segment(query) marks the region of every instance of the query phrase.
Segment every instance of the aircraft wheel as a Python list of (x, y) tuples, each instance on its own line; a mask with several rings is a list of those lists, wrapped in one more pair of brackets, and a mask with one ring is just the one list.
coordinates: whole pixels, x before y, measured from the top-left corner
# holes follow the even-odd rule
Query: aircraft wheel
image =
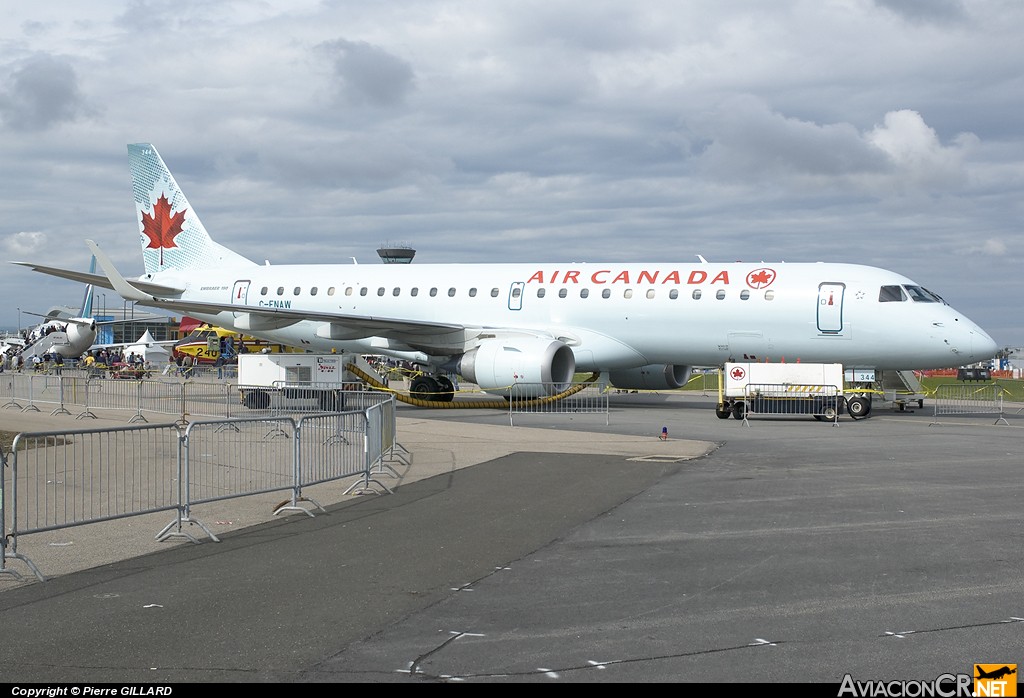
[(715, 412), (716, 416), (720, 419), (728, 419), (731, 413), (731, 411), (727, 405), (720, 404), (716, 405)]
[(851, 418), (856, 419), (867, 417), (871, 409), (871, 404), (869, 399), (864, 397), (856, 397), (848, 400), (846, 407)]
[(451, 402), (454, 398), (455, 391), (453, 382), (446, 376), (440, 376), (436, 378), (440, 393), (437, 397), (441, 402)]
[(732, 413), (734, 419), (738, 420), (742, 420), (745, 418), (746, 406), (744, 402), (738, 402), (733, 406)]
[(420, 376), (412, 381), (410, 388), (410, 395), (412, 398), (426, 401), (439, 401), (439, 396), (440, 388), (436, 380), (429, 376)]
[(265, 409), (269, 407), (270, 403), (270, 399), (269, 395), (262, 391), (250, 391), (245, 394), (243, 400), (244, 405), (250, 409)]
[(338, 395), (332, 392), (326, 392), (321, 394), (319, 399), (321, 411), (331, 412), (338, 411)]

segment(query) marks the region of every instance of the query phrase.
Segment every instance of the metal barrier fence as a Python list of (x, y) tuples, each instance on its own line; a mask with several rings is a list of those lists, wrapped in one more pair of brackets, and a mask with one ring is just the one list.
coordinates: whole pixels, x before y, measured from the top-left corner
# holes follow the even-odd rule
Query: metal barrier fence
[(550, 415), (569, 414), (573, 415), (588, 414), (604, 415), (606, 425), (609, 425), (609, 396), (596, 385), (590, 385), (570, 395), (556, 399), (552, 397), (536, 397), (540, 395), (552, 396), (556, 394), (565, 386), (549, 383), (516, 383), (511, 386), (508, 404), (510, 425), (515, 426), (514, 419), (515, 415)]
[[(40, 412), (41, 406), (52, 410), (51, 414), (76, 414), (76, 419), (98, 418), (94, 410), (113, 410), (134, 413), (128, 423), (149, 422), (145, 413), (177, 416), (180, 422), (187, 423), (190, 417), (210, 417), (217, 418), (282, 416), (299, 412), (359, 410), (387, 401), (390, 397), (387, 393), (363, 389), (361, 384), (346, 384), (339, 390), (337, 384), (293, 384), (268, 388), (264, 386), (239, 386), (229, 382), (208, 382), (189, 380), (139, 380), (96, 378), (80, 375), (16, 373), (0, 373), (0, 408)], [(245, 396), (255, 393), (265, 396), (266, 403), (245, 402)], [(324, 403), (323, 397), (329, 387), (331, 399)], [(316, 399), (307, 399), (316, 392)]]
[(358, 476), (359, 480), (346, 490), (390, 489), (374, 476), (390, 468), (386, 461), (402, 458), (395, 436), (395, 399), (386, 395), (384, 400), (358, 411), (289, 417), (262, 417), (197, 421), (186, 426), (171, 424), (23, 433), (15, 438), (10, 454), (2, 454), (4, 476), (0, 482), (0, 573), (19, 574), (5, 566), (8, 559), (21, 559), (41, 581), (46, 580), (34, 563), (17, 551), (19, 536), (165, 511), (175, 512), (172, 521), (156, 534), (157, 541), (180, 536), (196, 542), (184, 529), (186, 524), (196, 524), (215, 542), (219, 540), (208, 527), (192, 515), (195, 505), (277, 491), (290, 491), (290, 499), (277, 507), (273, 513), (296, 509), (313, 516), (311, 508), (324, 508), (303, 494), (304, 487)]
[(1000, 386), (993, 384), (979, 385), (957, 384), (942, 384), (937, 386), (933, 397), (934, 411), (933, 420), (929, 426), (940, 423), (938, 419), (940, 415), (997, 415), (994, 424), (1002, 423), (1009, 425), (1003, 414), (1003, 399)]
[(834, 385), (755, 384), (751, 383), (744, 387), (744, 403), (743, 422), (749, 427), (748, 416), (796, 415), (811, 416), (820, 421), (831, 421), (834, 427), (838, 425), (838, 417), (842, 407), (840, 391)]

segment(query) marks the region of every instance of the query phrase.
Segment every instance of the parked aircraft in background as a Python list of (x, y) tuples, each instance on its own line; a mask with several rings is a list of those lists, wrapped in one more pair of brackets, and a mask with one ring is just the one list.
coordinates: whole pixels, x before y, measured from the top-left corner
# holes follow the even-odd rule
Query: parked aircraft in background
[[(79, 313), (76, 317), (57, 317), (26, 311), (21, 313), (47, 319), (29, 330), (19, 352), (26, 362), (37, 356), (58, 355), (64, 359), (77, 359), (90, 349), (104, 347), (126, 346), (131, 343), (121, 344), (97, 344), (98, 326), (105, 325), (144, 321), (152, 318), (143, 317), (120, 320), (98, 321), (93, 317), (94, 286), (91, 284), (86, 287)], [(90, 274), (95, 272), (96, 258), (93, 257), (90, 264)]]
[(444, 374), (457, 374), (489, 391), (503, 391), (514, 383), (545, 384), (545, 393), (558, 394), (578, 372), (604, 372), (612, 386), (630, 389), (672, 389), (687, 383), (692, 366), (716, 366), (728, 361), (779, 361), (836, 362), (852, 368), (897, 369), (961, 366), (990, 358), (998, 352), (995, 342), (973, 321), (907, 277), (877, 267), (831, 263), (634, 263), (416, 264), (410, 265), (258, 264), (213, 241), (154, 147), (148, 143), (128, 146), (146, 274), (131, 280), (124, 278), (94, 241), (87, 241), (104, 274), (88, 274), (23, 262), (34, 270), (115, 290), (123, 299), (196, 317), (212, 324), (276, 342), (314, 350), (383, 355), (420, 364), (425, 372), (411, 392), (426, 399), (451, 400), (451, 384)]
[[(21, 353), (26, 361), (34, 357), (57, 354), (66, 359), (78, 358), (94, 344), (97, 334), (97, 322), (92, 316), (93, 286), (87, 285), (78, 317), (54, 318), (47, 315), (26, 311), (21, 313), (47, 319), (26, 332), (26, 341)], [(91, 260), (90, 272), (95, 270), (95, 257)]]
[(239, 353), (258, 353), (266, 351), (272, 353), (303, 352), (304, 350), (277, 343), (273, 343), (250, 335), (244, 335), (233, 330), (202, 323), (173, 344), (173, 355), (182, 355), (193, 358), (201, 364), (212, 364), (222, 357), (227, 362), (235, 362)]

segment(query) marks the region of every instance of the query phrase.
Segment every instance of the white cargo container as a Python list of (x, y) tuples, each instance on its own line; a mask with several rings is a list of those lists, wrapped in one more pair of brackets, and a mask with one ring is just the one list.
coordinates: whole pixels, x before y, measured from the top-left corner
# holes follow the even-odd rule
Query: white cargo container
[(344, 368), (354, 358), (346, 354), (321, 354), (261, 353), (257, 354), (240, 354), (238, 358), (238, 382), (242, 403), (251, 409), (341, 410), (344, 406), (344, 389), (346, 385), (355, 383), (359, 380)]
[(842, 364), (798, 363), (725, 363), (724, 374), (725, 396), (731, 398), (743, 398), (749, 384), (763, 385), (822, 386), (832, 386), (841, 394), (843, 387), (844, 373)]
[(842, 364), (834, 363), (726, 363), (723, 368), (720, 397), (716, 410), (717, 417), (724, 419), (731, 415), (742, 420), (748, 407), (763, 411), (834, 416), (846, 409), (853, 418), (865, 417), (870, 410), (870, 400), (860, 395), (847, 399), (844, 395), (844, 370)]

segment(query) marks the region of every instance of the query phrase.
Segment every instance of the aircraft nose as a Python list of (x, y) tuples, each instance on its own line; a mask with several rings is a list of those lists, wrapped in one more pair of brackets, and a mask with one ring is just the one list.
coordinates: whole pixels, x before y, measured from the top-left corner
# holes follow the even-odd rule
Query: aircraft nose
[(995, 341), (984, 331), (976, 327), (971, 334), (971, 351), (975, 361), (982, 361), (994, 357), (998, 352), (998, 347)]

